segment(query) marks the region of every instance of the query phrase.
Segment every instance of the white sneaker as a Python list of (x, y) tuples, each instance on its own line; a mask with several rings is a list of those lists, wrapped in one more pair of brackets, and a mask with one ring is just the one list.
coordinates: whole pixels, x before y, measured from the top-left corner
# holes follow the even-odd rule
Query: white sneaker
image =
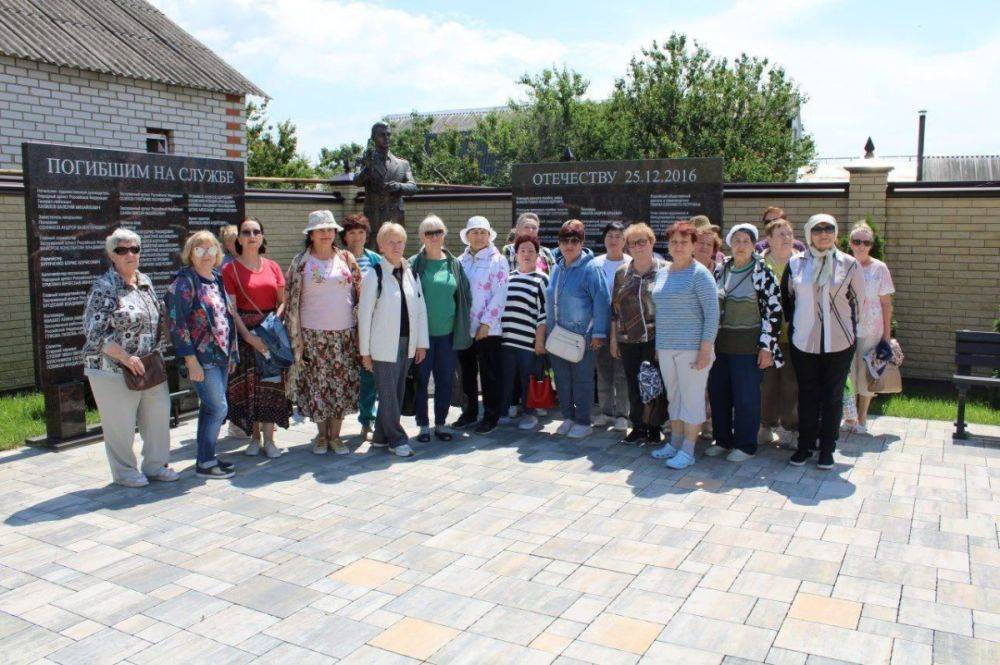
[(526, 431), (533, 430), (537, 427), (538, 423), (537, 417), (533, 415), (524, 415), (518, 425), (518, 429)]
[(516, 418), (519, 414), (519, 407), (516, 405), (511, 405), (508, 409), (508, 417), (512, 419)]
[(266, 456), (271, 459), (279, 458), (282, 454), (282, 450), (276, 446), (273, 440), (269, 440), (264, 442), (264, 452)]
[(168, 466), (165, 465), (155, 473), (147, 476), (148, 479), (160, 482), (174, 482), (178, 480), (180, 476), (178, 472), (172, 469)]
[(770, 445), (780, 443), (780, 438), (773, 428), (765, 427), (767, 428), (762, 428), (758, 431), (757, 440), (758, 445)]
[(150, 483), (146, 476), (137, 470), (133, 469), (128, 472), (122, 477), (116, 480), (115, 483), (130, 488), (138, 488), (147, 486)]
[(724, 455), (729, 454), (731, 450), (718, 445), (714, 444), (705, 450), (704, 455), (708, 457), (716, 457)]
[(313, 443), (311, 450), (312, 453), (316, 455), (323, 455), (327, 454), (329, 446), (327, 441), (324, 439), (317, 439)]
[(852, 427), (851, 431), (855, 434), (859, 434), (864, 435), (869, 434), (866, 424), (857, 423)]
[(611, 417), (610, 417), (602, 413), (592, 419), (592, 425), (595, 427), (605, 427), (609, 425), (613, 422)]
[(397, 456), (402, 457), (408, 457), (413, 455), (413, 451), (409, 445), (404, 443), (394, 447), (389, 447), (389, 452)]
[(743, 462), (754, 457), (754, 456), (747, 453), (738, 449), (733, 449), (729, 454), (726, 459), (731, 462)]
[(593, 427), (580, 424), (574, 424), (568, 433), (568, 438), (575, 439), (581, 439), (591, 435), (593, 432)]
[(847, 433), (852, 433), (855, 423), (844, 420), (840, 426), (840, 430)]
[(627, 431), (629, 428), (629, 421), (624, 417), (618, 417), (615, 421), (612, 428), (614, 431), (623, 432)]
[(565, 436), (570, 432), (573, 427), (575, 423), (571, 420), (565, 420), (557, 429), (555, 433), (559, 436)]
[(535, 416), (540, 418), (548, 415), (547, 410), (543, 408), (536, 408), (534, 409), (535, 413)]
[(246, 456), (250, 456), (252, 457), (260, 455), (261, 444), (259, 439), (251, 439), (250, 443), (248, 443), (247, 447), (244, 453)]
[(679, 452), (669, 443), (651, 452), (651, 456), (655, 459), (664, 460), (673, 458)]

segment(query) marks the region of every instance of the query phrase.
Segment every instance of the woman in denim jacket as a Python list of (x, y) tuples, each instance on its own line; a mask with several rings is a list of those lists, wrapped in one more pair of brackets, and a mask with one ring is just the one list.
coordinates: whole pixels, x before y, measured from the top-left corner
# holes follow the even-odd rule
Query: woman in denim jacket
[(187, 373), (200, 399), (197, 433), (197, 454), (196, 475), (207, 478), (228, 478), (234, 476), (234, 465), (217, 459), (215, 450), (220, 429), (227, 416), (228, 408), (226, 393), (228, 378), (238, 361), (237, 328), (218, 267), (222, 260), (222, 248), (215, 236), (207, 231), (199, 231), (188, 238), (180, 256), (184, 265), (168, 288), (166, 299), (171, 337), (177, 357), (183, 359)]
[(602, 347), (608, 335), (610, 311), (610, 300), (603, 272), (593, 261), (593, 255), (584, 254), (585, 227), (580, 220), (568, 220), (560, 229), (558, 239), (561, 256), (552, 274), (546, 294), (547, 331), (550, 336), (557, 325), (573, 333), (584, 335), (588, 343), (583, 358), (575, 364), (550, 353), (563, 420), (556, 435), (566, 435), (575, 439), (584, 438), (592, 433), (590, 414), (594, 393), (594, 372), (596, 351)]

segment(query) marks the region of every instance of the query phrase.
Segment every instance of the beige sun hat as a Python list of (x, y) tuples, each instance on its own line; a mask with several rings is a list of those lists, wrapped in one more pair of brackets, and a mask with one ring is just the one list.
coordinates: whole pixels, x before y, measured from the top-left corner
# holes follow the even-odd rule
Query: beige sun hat
[(312, 231), (323, 229), (332, 229), (339, 232), (342, 228), (335, 220), (333, 213), (329, 210), (318, 210), (310, 213), (308, 219), (308, 223), (302, 234), (308, 235)]

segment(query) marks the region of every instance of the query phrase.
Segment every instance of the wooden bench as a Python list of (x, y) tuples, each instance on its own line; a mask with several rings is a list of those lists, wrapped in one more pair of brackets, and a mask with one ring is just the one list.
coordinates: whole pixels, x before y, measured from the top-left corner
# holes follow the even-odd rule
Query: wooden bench
[[(956, 427), (954, 438), (963, 439), (969, 438), (965, 427), (965, 406), (969, 387), (980, 386), (995, 389), (1000, 387), (1000, 379), (992, 375), (994, 370), (1000, 368), (1000, 333), (977, 331), (961, 330), (956, 332), (956, 349), (955, 360), (957, 368), (953, 381), (958, 391), (958, 399)], [(973, 369), (983, 369), (990, 370), (990, 376), (976, 376), (972, 374)]]

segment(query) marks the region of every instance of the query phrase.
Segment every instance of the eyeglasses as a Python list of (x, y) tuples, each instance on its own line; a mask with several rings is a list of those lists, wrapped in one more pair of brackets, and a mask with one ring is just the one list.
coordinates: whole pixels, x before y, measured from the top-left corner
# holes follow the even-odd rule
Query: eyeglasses
[(445, 231), (442, 229), (437, 229), (435, 230), (430, 230), (425, 232), (424, 235), (426, 237), (435, 237), (444, 235)]
[(812, 227), (811, 232), (814, 233), (833, 233), (835, 229), (832, 225), (819, 225)]
[(218, 254), (218, 249), (214, 246), (199, 246), (193, 248), (192, 252), (195, 256), (195, 257), (200, 259), (208, 256), (213, 258)]
[(113, 249), (113, 251), (116, 255), (123, 256), (129, 253), (136, 255), (140, 254), (141, 250), (140, 246), (127, 246), (129, 247), (118, 246)]
[(873, 246), (873, 240), (864, 240), (857, 238), (851, 238), (851, 244), (855, 246), (864, 246), (869, 247)]
[(644, 247), (649, 245), (649, 240), (645, 238), (640, 238), (629, 242), (628, 245), (631, 247)]
[(575, 237), (563, 237), (558, 240), (559, 244), (580, 245), (583, 241), (579, 238)]
[(250, 237), (262, 236), (263, 234), (262, 230), (256, 229), (245, 229), (241, 231), (241, 235), (245, 236)]

